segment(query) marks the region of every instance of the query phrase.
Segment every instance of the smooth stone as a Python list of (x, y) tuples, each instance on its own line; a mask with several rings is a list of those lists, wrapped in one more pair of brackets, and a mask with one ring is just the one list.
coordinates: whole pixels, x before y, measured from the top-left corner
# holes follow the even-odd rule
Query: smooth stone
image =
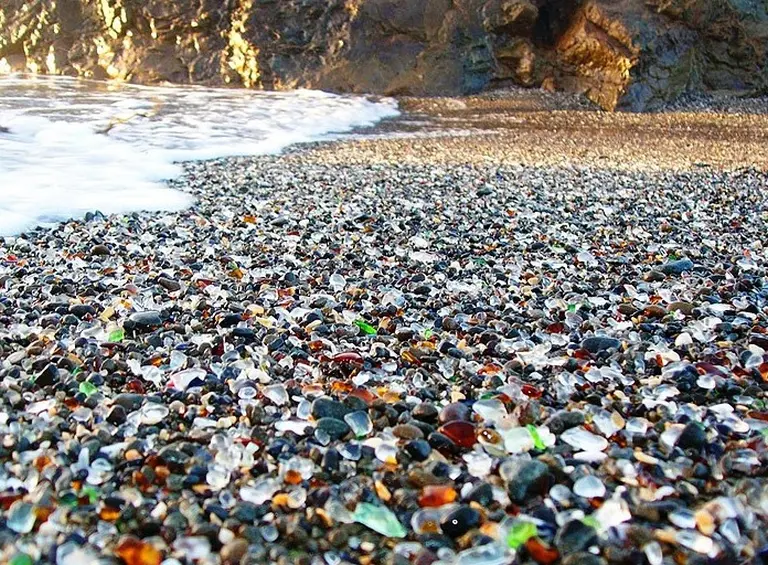
[(226, 314), (221, 318), (219, 322), (219, 326), (225, 328), (234, 327), (243, 320), (241, 314)]
[(571, 520), (560, 528), (555, 537), (554, 544), (562, 555), (569, 555), (585, 551), (591, 546), (597, 544), (598, 541), (596, 531), (591, 527), (578, 520)]
[(557, 435), (562, 434), (565, 430), (582, 425), (585, 421), (585, 415), (579, 411), (561, 411), (552, 416), (548, 421), (547, 424), (551, 432)]
[(689, 302), (672, 302), (667, 309), (671, 312), (679, 311), (686, 315), (691, 315), (696, 306)]
[(581, 344), (582, 348), (592, 353), (598, 353), (610, 349), (617, 349), (621, 346), (621, 342), (617, 339), (606, 337), (590, 337), (583, 340)]
[(685, 427), (677, 440), (676, 445), (682, 449), (692, 449), (699, 450), (707, 445), (708, 440), (705, 428), (697, 422), (689, 422)]
[(163, 461), (169, 465), (183, 466), (190, 460), (190, 456), (179, 449), (172, 445), (164, 448), (158, 454)]
[(657, 270), (652, 270), (647, 273), (643, 277), (646, 282), (659, 282), (663, 281), (667, 278), (664, 273)]
[(167, 290), (172, 292), (177, 291), (181, 289), (181, 285), (178, 281), (165, 277), (159, 277), (157, 280), (157, 284), (161, 286)]
[(549, 466), (537, 460), (533, 460), (527, 462), (522, 465), (507, 486), (509, 495), (512, 501), (518, 503), (524, 503), (534, 497), (546, 494), (551, 487), (553, 482), (553, 478), (550, 472)]
[(245, 327), (235, 327), (232, 331), (232, 336), (241, 338), (249, 343), (255, 341), (256, 337), (255, 331), (251, 328)]
[(143, 328), (149, 328), (161, 326), (163, 322), (159, 312), (150, 310), (150, 311), (137, 312), (129, 316), (129, 321), (136, 325), (136, 327)]
[(494, 499), (493, 489), (491, 485), (485, 482), (481, 482), (474, 486), (466, 495), (465, 500), (471, 502), (475, 502), (484, 507), (490, 506)]
[(579, 552), (565, 557), (562, 561), (562, 565), (606, 565), (607, 562), (601, 557), (585, 552)]
[(92, 256), (106, 256), (110, 255), (110, 250), (106, 245), (102, 244), (97, 244), (91, 248), (90, 252)]
[(427, 459), (431, 452), (432, 448), (429, 443), (429, 442), (423, 439), (416, 439), (405, 444), (404, 449), (413, 460), (421, 462)]
[(317, 420), (324, 418), (332, 418), (343, 421), (345, 415), (346, 415), (352, 411), (351, 409), (340, 402), (327, 397), (321, 397), (314, 400), (311, 407), (311, 416)]
[(650, 522), (658, 522), (665, 520), (668, 514), (677, 510), (680, 506), (678, 502), (673, 500), (662, 500), (658, 501), (653, 501), (637, 504), (633, 510), (633, 515), (644, 519)]
[(664, 308), (658, 305), (650, 305), (645, 307), (642, 311), (643, 315), (649, 318), (653, 318), (658, 319), (662, 318), (667, 315), (668, 311)]
[(340, 454), (336, 449), (332, 448), (327, 450), (322, 459), (321, 464), (321, 468), (326, 472), (334, 472), (339, 469), (340, 459)]
[(441, 522), (443, 533), (450, 537), (455, 538), (459, 537), (474, 528), (480, 525), (481, 519), (480, 513), (475, 509), (468, 506), (462, 505), (445, 516)]
[(434, 422), (438, 415), (438, 410), (431, 402), (423, 402), (415, 406), (411, 414), (414, 418), (424, 422)]
[(348, 424), (342, 420), (330, 417), (322, 417), (316, 423), (316, 429), (324, 431), (333, 439), (340, 439), (347, 435), (351, 430)]
[(573, 486), (573, 492), (578, 496), (586, 498), (597, 498), (604, 497), (606, 492), (606, 488), (602, 480), (595, 476), (591, 475), (587, 475), (576, 480)]
[(248, 551), (248, 542), (241, 538), (237, 538), (223, 545), (220, 553), (220, 557), (223, 563), (227, 565), (234, 565), (239, 564)]
[(398, 340), (403, 342), (411, 340), (414, 336), (414, 331), (409, 328), (398, 328), (395, 332), (395, 336)]
[(439, 414), (439, 422), (443, 424), (454, 421), (470, 421), (471, 409), (466, 404), (458, 402), (454, 402), (443, 407)]
[(231, 511), (231, 515), (234, 519), (247, 524), (251, 524), (262, 517), (266, 512), (266, 506), (259, 506), (251, 502), (241, 501), (234, 506)]
[(10, 507), (8, 511), (5, 525), (16, 533), (23, 534), (29, 533), (33, 530), (36, 519), (33, 505), (27, 502), (20, 500), (16, 500)]
[(59, 381), (60, 377), (59, 369), (52, 363), (48, 363), (35, 378), (35, 384), (42, 387), (50, 386)]
[(459, 447), (451, 438), (439, 432), (434, 432), (428, 436), (427, 440), (432, 448), (444, 454), (455, 454), (460, 452)]
[(114, 425), (118, 426), (124, 423), (127, 419), (127, 411), (122, 405), (116, 405), (111, 407), (110, 411), (107, 415), (106, 420)]
[(663, 273), (668, 275), (673, 274), (681, 274), (694, 268), (694, 264), (691, 260), (687, 258), (683, 258), (678, 260), (669, 262), (659, 267), (658, 270)]
[(113, 400), (113, 405), (120, 406), (128, 412), (131, 412), (139, 409), (142, 405), (145, 398), (143, 395), (132, 393), (120, 393)]
[(411, 440), (414, 439), (423, 439), (424, 435), (422, 431), (417, 427), (413, 425), (407, 424), (399, 424), (393, 428), (392, 433), (397, 437), (401, 439)]
[(635, 316), (637, 312), (637, 308), (631, 304), (623, 303), (618, 306), (618, 311), (625, 316)]
[(86, 304), (75, 304), (69, 307), (68, 312), (80, 318), (87, 316), (91, 316), (96, 315), (97, 311), (93, 306)]

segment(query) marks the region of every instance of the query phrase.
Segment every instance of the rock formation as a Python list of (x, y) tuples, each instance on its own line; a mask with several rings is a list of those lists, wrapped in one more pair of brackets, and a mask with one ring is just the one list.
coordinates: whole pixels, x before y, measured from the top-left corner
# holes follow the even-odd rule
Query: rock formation
[(307, 87), (338, 91), (420, 95), (451, 95), (473, 93), (490, 87), (514, 84), (582, 92), (605, 108), (650, 109), (691, 90), (764, 91), (768, 82), (768, 3), (760, 0), (6, 0), (0, 4), (0, 72), (21, 71), (116, 79), (145, 83), (166, 82), (240, 86), (271, 89)]

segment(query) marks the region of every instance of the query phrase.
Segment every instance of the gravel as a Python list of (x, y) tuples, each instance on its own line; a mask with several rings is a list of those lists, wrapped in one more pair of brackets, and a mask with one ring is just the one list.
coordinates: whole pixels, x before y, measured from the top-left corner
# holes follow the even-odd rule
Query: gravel
[(341, 163), (358, 145), (298, 149), (289, 155), (186, 164), (186, 176), (174, 184), (199, 199), (190, 210), (172, 214), (99, 215), (27, 233), (0, 246), (0, 549), (2, 562), (78, 564), (275, 563), (438, 563), (464, 565), (519, 563), (737, 563), (766, 556), (768, 335), (765, 238), (768, 207), (764, 174), (756, 168), (634, 170), (578, 164), (545, 167), (482, 159), (446, 163), (424, 158), (398, 163), (387, 150)]

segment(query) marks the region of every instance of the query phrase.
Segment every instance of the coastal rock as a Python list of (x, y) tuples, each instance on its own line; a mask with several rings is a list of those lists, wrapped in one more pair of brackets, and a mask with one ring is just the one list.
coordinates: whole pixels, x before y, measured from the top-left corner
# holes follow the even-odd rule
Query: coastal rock
[(346, 92), (365, 92), (392, 95), (462, 95), (504, 85), (540, 86), (579, 93), (606, 109), (624, 108), (636, 111), (657, 107), (689, 91), (731, 90), (749, 93), (763, 91), (767, 78), (768, 7), (764, 3), (697, 0), (431, 0), (423, 2), (400, 0), (304, 0), (266, 1), (240, 0), (224, 3), (209, 0), (92, 2), (81, 0), (27, 2), (23, 0), (7, 0), (0, 9), (0, 72), (20, 71), (147, 83), (169, 82), (217, 85), (232, 84), (250, 88), (281, 89), (303, 87)]

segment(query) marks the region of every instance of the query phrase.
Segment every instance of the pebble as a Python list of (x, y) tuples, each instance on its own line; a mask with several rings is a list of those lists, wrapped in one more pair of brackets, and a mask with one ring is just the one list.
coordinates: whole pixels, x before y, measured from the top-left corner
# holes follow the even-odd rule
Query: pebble
[(465, 404), (459, 402), (455, 402), (447, 405), (441, 409), (438, 418), (439, 422), (443, 424), (454, 421), (470, 421), (470, 408)]
[(18, 500), (9, 507), (6, 522), (6, 526), (15, 532), (21, 534), (29, 533), (33, 529), (36, 518), (33, 505), (24, 501)]
[(110, 250), (106, 245), (102, 244), (95, 244), (91, 249), (91, 255), (96, 256), (106, 256), (110, 255)]
[(427, 441), (419, 439), (407, 442), (404, 446), (404, 450), (416, 461), (425, 461), (433, 449)]
[(586, 498), (600, 498), (604, 496), (606, 492), (606, 488), (602, 481), (593, 475), (587, 475), (576, 480), (573, 486), (573, 492), (577, 495)]
[(351, 412), (344, 415), (344, 420), (350, 428), (353, 434), (357, 437), (364, 437), (371, 433), (373, 429), (373, 424), (367, 412), (363, 411), (354, 411), (356, 412)]
[(330, 417), (323, 417), (318, 420), (316, 424), (316, 430), (325, 432), (331, 439), (340, 439), (347, 435), (351, 431), (349, 425), (342, 420)]
[(159, 312), (155, 311), (145, 311), (132, 314), (128, 317), (128, 321), (137, 328), (142, 329), (150, 329), (162, 325), (163, 322)]
[(115, 396), (112, 402), (113, 405), (121, 407), (128, 412), (132, 412), (139, 409), (145, 401), (144, 395), (133, 393), (122, 393)]
[(235, 565), (239, 564), (248, 552), (248, 545), (247, 541), (241, 538), (237, 538), (227, 543), (222, 547), (220, 555), (221, 559), (224, 564), (228, 564)]
[(621, 346), (621, 342), (617, 339), (604, 337), (591, 337), (582, 341), (581, 347), (592, 353), (599, 353), (606, 350), (613, 349), (617, 349)]
[(589, 547), (598, 543), (597, 535), (594, 528), (585, 524), (580, 520), (571, 520), (562, 526), (555, 537), (554, 544), (562, 555), (572, 555), (587, 550)]
[(180, 283), (176, 280), (166, 277), (158, 277), (157, 284), (158, 284), (167, 290), (173, 292), (179, 291), (182, 288)]
[(346, 415), (352, 411), (340, 402), (327, 397), (321, 397), (313, 401), (311, 408), (311, 414), (315, 419), (328, 418), (333, 418), (337, 420), (343, 420)]
[(476, 509), (462, 505), (445, 515), (441, 522), (441, 529), (446, 535), (452, 538), (460, 537), (472, 529), (480, 525), (481, 519), (480, 513)]
[(685, 426), (677, 440), (676, 445), (683, 449), (692, 449), (699, 450), (707, 444), (707, 435), (704, 426), (697, 422), (690, 422)]
[(412, 416), (416, 419), (426, 422), (434, 422), (438, 417), (438, 410), (434, 405), (428, 402), (422, 402), (415, 406), (412, 412)]
[(659, 267), (659, 271), (668, 275), (679, 275), (694, 268), (694, 264), (689, 258), (684, 258), (666, 263)]
[(54, 364), (50, 363), (45, 366), (45, 368), (39, 372), (35, 378), (35, 384), (41, 387), (50, 386), (59, 381), (59, 370)]
[(515, 502), (520, 503), (525, 502), (531, 498), (545, 494), (551, 488), (553, 479), (547, 464), (535, 460), (524, 462), (514, 474), (509, 481), (507, 488), (510, 499)]

